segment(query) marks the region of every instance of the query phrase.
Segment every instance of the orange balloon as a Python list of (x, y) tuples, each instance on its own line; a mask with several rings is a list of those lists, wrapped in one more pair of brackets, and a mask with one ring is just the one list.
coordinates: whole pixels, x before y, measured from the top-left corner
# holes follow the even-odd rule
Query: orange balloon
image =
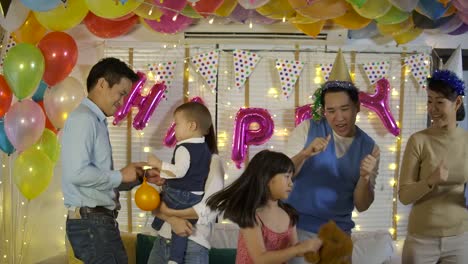
[(317, 0), (313, 1), (305, 0), (289, 0), (289, 2), (293, 8), (297, 12), (304, 16), (312, 18), (325, 19), (330, 19), (342, 16), (347, 12), (345, 11), (349, 8), (347, 3), (343, 0)]
[(321, 31), (326, 21), (324, 20), (322, 20), (315, 23), (303, 24), (301, 24), (293, 23), (295, 27), (302, 31), (304, 33), (308, 35), (316, 38)]
[(27, 19), (25, 21), (21, 27), (12, 33), (12, 36), (16, 43), (25, 43), (36, 44), (46, 33), (47, 29), (42, 26), (37, 20), (32, 12), (30, 12)]
[(137, 190), (135, 194), (135, 202), (138, 207), (142, 210), (147, 211), (151, 211), (159, 207), (160, 201), (160, 196), (157, 190), (146, 182), (146, 178), (145, 178), (142, 184)]

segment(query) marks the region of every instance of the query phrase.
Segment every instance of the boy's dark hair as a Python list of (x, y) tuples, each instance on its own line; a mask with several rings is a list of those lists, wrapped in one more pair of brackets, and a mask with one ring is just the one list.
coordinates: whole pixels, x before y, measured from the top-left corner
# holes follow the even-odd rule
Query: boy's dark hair
[(330, 86), (325, 86), (322, 90), (321, 96), (320, 98), (320, 102), (323, 108), (325, 107), (325, 96), (327, 93), (346, 92), (351, 100), (351, 101), (357, 105), (359, 105), (359, 92), (357, 88), (353, 85), (345, 86), (338, 86), (328, 85)]
[[(453, 88), (447, 83), (441, 80), (435, 80), (431, 78), (428, 78), (428, 84), (427, 89), (431, 90), (444, 96), (444, 97), (452, 102), (456, 102), (455, 101), (459, 95), (458, 94), (454, 88)], [(456, 116), (456, 121), (460, 121), (464, 120), (465, 116), (465, 109), (463, 99), (461, 105), (457, 111)]]
[(88, 94), (95, 87), (97, 83), (100, 78), (104, 78), (108, 83), (110, 88), (116, 84), (120, 83), (122, 78), (128, 78), (132, 82), (138, 81), (138, 75), (124, 62), (116, 58), (109, 57), (101, 60), (96, 64), (92, 68), (88, 76), (87, 81), (87, 88)]
[(209, 148), (213, 154), (218, 153), (217, 143), (216, 140), (216, 136), (212, 122), (212, 118), (210, 113), (207, 107), (201, 103), (195, 102), (188, 102), (181, 105), (175, 109), (174, 114), (178, 112), (182, 112), (183, 114), (188, 120), (196, 122), (196, 123), (199, 128), (204, 134), (206, 143), (207, 143)]
[[(212, 209), (216, 209), (224, 213), (224, 217), (239, 225), (241, 228), (252, 227), (257, 224), (256, 215), (256, 210), (266, 205), (269, 198), (269, 189), (268, 184), (275, 175), (281, 173), (294, 173), (295, 168), (293, 163), (289, 157), (282, 153), (264, 150), (254, 156), (241, 176), (230, 185), (221, 191), (216, 193), (207, 199), (207, 205)], [(295, 225), (298, 219), (298, 215), (295, 209), (282, 201), (278, 201), (279, 205), (289, 216), (291, 220), (291, 225)]]

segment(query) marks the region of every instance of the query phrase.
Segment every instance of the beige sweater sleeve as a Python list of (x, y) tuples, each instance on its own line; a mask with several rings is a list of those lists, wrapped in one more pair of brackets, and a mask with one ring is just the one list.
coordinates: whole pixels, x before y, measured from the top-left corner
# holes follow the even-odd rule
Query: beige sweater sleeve
[(420, 173), (421, 155), (421, 150), (422, 144), (419, 144), (414, 136), (411, 136), (407, 143), (402, 161), (399, 184), (399, 199), (401, 203), (406, 205), (414, 203), (423, 197), (430, 192), (434, 188), (429, 186), (425, 179), (428, 177), (421, 177)]

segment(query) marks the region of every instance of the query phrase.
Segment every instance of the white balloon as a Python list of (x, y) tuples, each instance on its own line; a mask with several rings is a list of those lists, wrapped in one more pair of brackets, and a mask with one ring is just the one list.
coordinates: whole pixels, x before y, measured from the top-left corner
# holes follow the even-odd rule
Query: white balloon
[(28, 15), (30, 10), (19, 1), (21, 0), (13, 0), (9, 7), (6, 17), (1, 16), (0, 14), (0, 24), (2, 28), (9, 32), (12, 32), (19, 28), (24, 22), (26, 19)]

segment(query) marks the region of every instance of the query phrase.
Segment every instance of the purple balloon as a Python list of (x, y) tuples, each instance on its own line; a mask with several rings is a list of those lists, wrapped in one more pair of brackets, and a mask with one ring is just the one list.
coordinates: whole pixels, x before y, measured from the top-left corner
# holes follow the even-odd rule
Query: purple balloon
[(246, 9), (241, 6), (242, 5), (237, 5), (236, 7), (230, 15), (229, 18), (234, 21), (236, 22), (243, 23), (249, 23), (251, 22), (257, 24), (271, 24), (277, 22), (277, 20), (271, 19), (264, 16), (263, 16), (256, 11), (252, 9)]
[[(145, 23), (153, 30), (161, 33), (172, 34), (179, 32), (185, 29), (190, 26), (193, 22), (193, 19), (190, 18), (179, 14), (175, 17), (176, 16), (163, 15), (161, 16), (159, 21), (155, 20), (152, 20), (144, 19)], [(176, 18), (175, 20), (174, 22), (174, 18)], [(164, 1), (167, 2), (169, 1)]]
[(463, 23), (464, 22), (460, 19), (459, 14), (458, 15), (452, 16), (452, 18), (444, 24), (443, 24), (439, 27), (431, 32), (442, 34), (446, 34), (455, 30), (460, 27)]
[(136, 106), (137, 104), (140, 100), (141, 94), (141, 90), (145, 83), (146, 83), (147, 79), (146, 75), (143, 73), (138, 71), (137, 74), (139, 78), (137, 82), (134, 83), (129, 95), (128, 95), (124, 98), (124, 102), (122, 106), (114, 113), (114, 117), (113, 124), (116, 125), (120, 123), (127, 115), (130, 111), (132, 106)]
[(463, 34), (468, 31), (468, 24), (463, 24), (455, 30), (451, 32), (447, 33), (450, 35), (459, 35)]
[[(270, 139), (273, 134), (274, 128), (274, 122), (267, 110), (262, 108), (241, 108), (236, 115), (233, 138), (231, 159), (233, 160), (237, 168), (241, 168), (241, 165), (245, 159), (249, 144), (250, 145), (259, 145), (263, 144)], [(250, 130), (250, 124), (258, 123), (259, 128), (255, 130)]]
[(151, 89), (148, 95), (142, 98), (138, 105), (139, 111), (134, 117), (133, 126), (136, 130), (141, 130), (145, 128), (148, 122), (154, 111), (163, 97), (164, 93), (167, 88), (164, 83), (156, 83)]
[(450, 2), (455, 6), (455, 7), (457, 10), (457, 12), (468, 13), (468, 2), (465, 1), (467, 0), (454, 0)]
[(6, 113), (4, 121), (6, 135), (13, 146), (20, 152), (35, 144), (41, 136), (45, 127), (45, 117), (44, 113), (39, 105), (31, 100), (27, 99), (18, 102), (12, 105), (7, 113)]
[(466, 24), (468, 24), (468, 13), (458, 12), (457, 11), (457, 16), (455, 17), (457, 17)]
[(295, 112), (295, 125), (296, 127), (301, 123), (306, 120), (308, 120), (312, 118), (312, 108), (311, 110), (312, 105), (311, 104), (307, 104), (303, 106), (296, 107)]
[[(172, 147), (176, 145), (177, 141), (175, 135), (175, 123), (173, 122), (172, 121), (171, 125), (167, 131), (163, 141), (163, 144), (168, 147)], [(205, 105), (204, 101), (199, 97), (195, 97), (191, 99), (190, 98), (190, 102), (197, 102), (202, 104)]]
[(363, 92), (359, 92), (359, 98), (361, 105), (365, 106), (375, 112), (380, 118), (387, 130), (395, 136), (397, 136), (400, 134), (400, 130), (397, 125), (389, 108), (389, 100), (390, 84), (387, 79), (383, 78), (376, 82), (376, 94), (368, 94)]

